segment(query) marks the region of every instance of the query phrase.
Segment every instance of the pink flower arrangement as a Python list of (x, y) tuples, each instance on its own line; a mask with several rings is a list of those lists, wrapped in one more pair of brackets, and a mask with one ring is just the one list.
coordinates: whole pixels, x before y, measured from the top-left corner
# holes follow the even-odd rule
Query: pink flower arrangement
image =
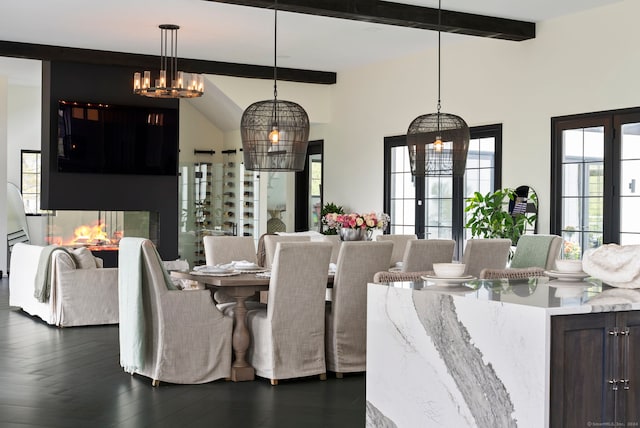
[(323, 221), (329, 228), (337, 228), (364, 229), (368, 230), (379, 229), (385, 229), (390, 219), (387, 214), (383, 213), (379, 216), (374, 212), (365, 214), (353, 213), (343, 214), (329, 213), (324, 216)]

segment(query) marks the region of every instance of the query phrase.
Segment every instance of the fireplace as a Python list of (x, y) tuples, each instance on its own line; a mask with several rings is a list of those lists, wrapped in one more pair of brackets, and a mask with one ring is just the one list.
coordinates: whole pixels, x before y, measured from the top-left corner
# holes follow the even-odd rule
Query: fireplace
[(117, 266), (118, 249), (120, 239), (126, 236), (148, 238), (158, 246), (158, 234), (159, 214), (148, 211), (99, 211), (77, 210), (57, 210), (48, 217), (46, 237), (46, 243), (60, 245), (71, 248), (85, 247), (92, 251), (95, 256), (103, 259), (105, 267), (112, 267)]

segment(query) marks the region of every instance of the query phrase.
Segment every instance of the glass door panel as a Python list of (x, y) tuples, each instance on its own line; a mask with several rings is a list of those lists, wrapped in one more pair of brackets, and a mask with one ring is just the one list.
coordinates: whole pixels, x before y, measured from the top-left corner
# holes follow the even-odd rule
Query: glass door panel
[(604, 204), (604, 126), (569, 129), (562, 131), (562, 223), (561, 228), (563, 237), (565, 241), (563, 254), (564, 258), (580, 258), (585, 249), (599, 247), (602, 243)]
[(640, 210), (640, 123), (626, 123), (621, 126), (621, 159), (620, 164), (621, 168), (620, 181), (620, 244), (625, 245), (636, 244), (640, 244), (640, 222), (637, 221), (637, 217)]

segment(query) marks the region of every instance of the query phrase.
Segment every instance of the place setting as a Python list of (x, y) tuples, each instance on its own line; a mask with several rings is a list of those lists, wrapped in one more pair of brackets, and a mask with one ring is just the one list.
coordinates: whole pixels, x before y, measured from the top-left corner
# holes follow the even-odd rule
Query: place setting
[(434, 263), (433, 266), (434, 274), (424, 275), (420, 277), (424, 280), (436, 287), (445, 287), (448, 289), (456, 288), (462, 290), (468, 290), (469, 288), (464, 285), (467, 282), (476, 279), (476, 277), (464, 274), (466, 265), (462, 263)]
[(225, 265), (209, 266), (211, 265), (204, 265), (202, 266), (197, 266), (193, 268), (192, 275), (215, 276), (231, 276), (240, 275), (241, 272), (236, 271), (233, 266)]
[[(589, 277), (590, 275), (582, 270), (582, 261), (578, 260), (556, 259), (556, 270), (547, 270), (544, 274), (558, 281), (562, 281), (563, 285), (584, 285), (584, 279)], [(552, 282), (558, 284), (554, 281), (550, 281), (549, 285), (553, 286)]]

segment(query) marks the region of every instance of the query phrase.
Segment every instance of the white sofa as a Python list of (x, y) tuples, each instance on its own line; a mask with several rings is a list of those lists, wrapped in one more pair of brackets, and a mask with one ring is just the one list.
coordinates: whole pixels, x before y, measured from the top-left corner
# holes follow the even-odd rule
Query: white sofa
[(103, 268), (101, 259), (93, 257), (86, 249), (83, 256), (71, 255), (63, 251), (54, 251), (52, 255), (50, 293), (49, 302), (40, 302), (34, 297), (36, 273), (38, 269), (40, 255), (46, 247), (20, 243), (13, 247), (11, 258), (11, 271), (9, 277), (9, 305), (21, 308), (24, 312), (38, 317), (49, 324), (63, 327), (89, 325), (118, 324), (118, 268)]

